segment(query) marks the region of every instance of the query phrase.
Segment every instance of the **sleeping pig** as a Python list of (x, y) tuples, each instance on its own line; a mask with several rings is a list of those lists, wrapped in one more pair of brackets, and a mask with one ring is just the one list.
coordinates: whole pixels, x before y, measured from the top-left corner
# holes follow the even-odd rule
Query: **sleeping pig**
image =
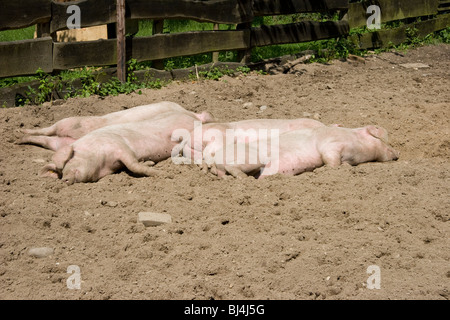
[[(388, 135), (386, 129), (376, 126), (371, 125), (360, 128), (352, 129), (335, 126), (310, 128), (281, 133), (274, 141), (264, 140), (259, 140), (257, 145), (246, 143), (245, 154), (240, 155), (236, 152), (227, 157), (226, 148), (232, 148), (236, 150), (239, 146), (231, 143), (215, 153), (212, 172), (222, 177), (227, 173), (240, 178), (250, 175), (261, 178), (277, 173), (288, 175), (297, 175), (307, 171), (312, 171), (316, 168), (326, 165), (332, 167), (336, 167), (344, 163), (355, 165), (366, 162), (377, 161), (389, 161), (398, 159), (399, 153), (388, 145)], [(265, 150), (262, 154), (260, 148), (265, 145)], [(248, 159), (255, 159), (253, 162)]]
[[(194, 159), (194, 163), (200, 164), (203, 159), (209, 164), (210, 155), (223, 148), (224, 144), (233, 143), (252, 142), (260, 139), (264, 139), (270, 132), (276, 130), (280, 133), (306, 128), (322, 127), (326, 125), (313, 119), (301, 118), (297, 119), (256, 119), (222, 123), (209, 123), (195, 128), (184, 142), (183, 151), (183, 156), (189, 160)], [(231, 136), (227, 135), (231, 132)]]
[[(58, 149), (52, 158), (53, 163), (46, 165), (41, 172), (41, 176), (50, 176), (56, 178), (62, 178), (66, 183), (71, 184), (78, 182), (94, 182), (105, 176), (124, 168), (128, 169), (132, 173), (139, 176), (153, 176), (160, 172), (150, 166), (171, 156), (172, 148), (180, 142), (176, 138), (172, 140), (172, 132), (177, 129), (192, 130), (196, 121), (202, 121), (199, 117), (193, 114), (178, 112), (171, 112), (153, 119), (112, 125), (95, 130), (85, 135), (71, 144)], [(203, 116), (210, 117), (205, 112)]]
[[(189, 115), (195, 115), (174, 102), (164, 101), (147, 105), (138, 106), (133, 108), (111, 113), (101, 116), (70, 117), (61, 120), (49, 127), (38, 129), (25, 129), (21, 130), (25, 135), (16, 143), (21, 144), (34, 144), (55, 151), (70, 144), (92, 131), (107, 126), (117, 124), (147, 120), (166, 114), (176, 112)], [(214, 120), (207, 112), (199, 114), (194, 114), (204, 123), (210, 122)]]

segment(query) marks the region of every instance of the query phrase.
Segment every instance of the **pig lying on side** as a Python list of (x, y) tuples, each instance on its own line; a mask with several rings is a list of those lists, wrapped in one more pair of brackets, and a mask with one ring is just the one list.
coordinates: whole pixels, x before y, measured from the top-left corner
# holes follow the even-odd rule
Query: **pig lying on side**
[[(323, 123), (311, 119), (301, 118), (299, 119), (261, 119), (247, 120), (224, 123), (210, 123), (201, 126), (201, 131), (197, 128), (192, 131), (190, 135), (190, 139), (184, 140), (183, 152), (183, 156), (189, 159), (202, 160), (206, 161), (226, 144), (232, 142), (227, 140), (227, 131), (232, 132), (234, 143), (245, 142), (250, 142), (265, 138), (270, 135), (272, 130), (276, 130), (280, 133), (306, 128), (325, 127)], [(264, 133), (262, 130), (268, 130)]]
[[(49, 127), (38, 129), (23, 129), (22, 131), (25, 135), (16, 143), (20, 144), (34, 144), (55, 151), (74, 142), (88, 133), (97, 129), (107, 126), (117, 124), (147, 120), (166, 114), (173, 112), (177, 112), (192, 115), (194, 114), (174, 102), (163, 101), (158, 103), (134, 107), (129, 109), (111, 113), (101, 116), (70, 117), (61, 120)], [(213, 119), (209, 114), (205, 112), (201, 114), (195, 114), (203, 123), (211, 122)]]
[[(260, 153), (255, 145), (246, 144), (246, 152), (239, 162), (237, 152), (232, 159), (226, 157), (226, 148), (237, 148), (236, 144), (227, 146), (216, 153), (214, 158), (215, 162), (211, 170), (219, 176), (223, 176), (227, 173), (240, 178), (253, 174), (256, 178), (263, 178), (271, 174), (280, 173), (286, 175), (297, 175), (307, 171), (312, 171), (316, 168), (326, 165), (332, 167), (336, 167), (344, 163), (355, 165), (366, 162), (377, 161), (389, 161), (398, 159), (399, 153), (388, 145), (388, 135), (386, 129), (376, 126), (370, 125), (365, 127), (353, 129), (338, 127), (320, 127), (290, 131), (279, 135), (278, 145), (272, 148), (272, 142), (267, 140), (260, 140), (258, 145), (267, 144), (267, 158), (263, 159), (266, 155)], [(251, 158), (257, 161), (247, 161)]]
[(46, 165), (41, 172), (41, 176), (50, 176), (56, 178), (61, 177), (68, 185), (77, 182), (94, 182), (107, 175), (115, 172), (123, 168), (127, 169), (132, 173), (139, 176), (152, 176), (158, 174), (158, 170), (148, 166), (171, 157), (172, 148), (180, 142), (172, 140), (172, 132), (177, 129), (193, 130), (195, 121), (201, 121), (198, 117), (192, 114), (173, 112), (153, 119), (149, 120), (112, 125), (92, 131), (71, 144), (58, 149), (52, 158), (53, 163)]

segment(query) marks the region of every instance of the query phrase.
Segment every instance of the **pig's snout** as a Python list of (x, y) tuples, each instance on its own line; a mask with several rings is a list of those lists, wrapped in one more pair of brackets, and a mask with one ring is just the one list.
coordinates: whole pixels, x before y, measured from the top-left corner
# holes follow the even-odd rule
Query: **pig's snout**
[(380, 160), (385, 161), (394, 161), (398, 160), (399, 156), (400, 156), (400, 152), (396, 150), (391, 147), (387, 147), (386, 152), (385, 150), (383, 159)]
[(62, 179), (67, 185), (71, 185), (75, 183), (89, 181), (89, 180), (85, 171), (83, 167), (71, 164), (71, 165), (65, 167), (63, 171), (62, 178)]
[(75, 182), (79, 182), (77, 178), (77, 170), (71, 170), (63, 174), (62, 180), (68, 185), (71, 185), (75, 183)]
[(398, 160), (400, 155), (400, 152), (396, 150), (392, 149), (391, 148), (392, 152), (392, 158), (390, 159), (394, 160)]

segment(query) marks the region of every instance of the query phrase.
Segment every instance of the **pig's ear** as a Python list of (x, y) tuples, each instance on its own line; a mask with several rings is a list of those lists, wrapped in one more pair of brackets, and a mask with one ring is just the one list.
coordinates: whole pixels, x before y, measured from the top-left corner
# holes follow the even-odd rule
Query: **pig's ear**
[(56, 152), (52, 158), (56, 166), (59, 170), (62, 170), (67, 162), (72, 158), (73, 154), (73, 148), (70, 144), (61, 148)]
[(40, 172), (40, 176), (43, 177), (49, 177), (57, 179), (59, 179), (61, 175), (61, 172), (57, 169), (55, 164), (51, 163), (43, 167)]
[(366, 127), (367, 132), (374, 137), (379, 139), (386, 143), (388, 143), (388, 136), (387, 132), (384, 128), (372, 125), (370, 125)]

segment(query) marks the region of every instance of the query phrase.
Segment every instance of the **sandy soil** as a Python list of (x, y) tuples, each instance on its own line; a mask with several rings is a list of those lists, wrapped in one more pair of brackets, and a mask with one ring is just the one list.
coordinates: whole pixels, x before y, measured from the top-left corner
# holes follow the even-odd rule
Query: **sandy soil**
[[(219, 81), (175, 82), (160, 90), (143, 90), (142, 94), (123, 95), (119, 97), (74, 99), (55, 105), (32, 106), (0, 110), (0, 299), (450, 299), (449, 231), (450, 200), (450, 136), (450, 45), (421, 47), (406, 53), (389, 53), (367, 57), (365, 63), (336, 61), (329, 65), (314, 64), (297, 66), (292, 74), (226, 77)], [(38, 177), (39, 169), (50, 160), (53, 152), (35, 146), (15, 145), (19, 128), (47, 126), (62, 118), (77, 115), (99, 115), (160, 100), (172, 100), (193, 111), (208, 110), (222, 121), (258, 118), (284, 118), (315, 117), (328, 124), (339, 123), (351, 128), (375, 123), (388, 129), (393, 147), (402, 152), (397, 162), (363, 164), (355, 167), (323, 168), (294, 177), (276, 175), (261, 181), (250, 177), (243, 180), (221, 180), (193, 165), (175, 165), (169, 159), (155, 166), (174, 174), (172, 178), (135, 178), (123, 172), (105, 177), (98, 182), (66, 186), (62, 181)], [(155, 227), (145, 227), (136, 219), (140, 211), (164, 212), (172, 215), (173, 223)], [(81, 289), (68, 289), (67, 280), (72, 284), (68, 267), (74, 265), (80, 267)], [(380, 289), (370, 289), (367, 270), (372, 264), (379, 267)], [(50, 247), (55, 252), (43, 258), (30, 257), (29, 248)], [(417, 69), (399, 66), (405, 63), (423, 63), (430, 67)]]

